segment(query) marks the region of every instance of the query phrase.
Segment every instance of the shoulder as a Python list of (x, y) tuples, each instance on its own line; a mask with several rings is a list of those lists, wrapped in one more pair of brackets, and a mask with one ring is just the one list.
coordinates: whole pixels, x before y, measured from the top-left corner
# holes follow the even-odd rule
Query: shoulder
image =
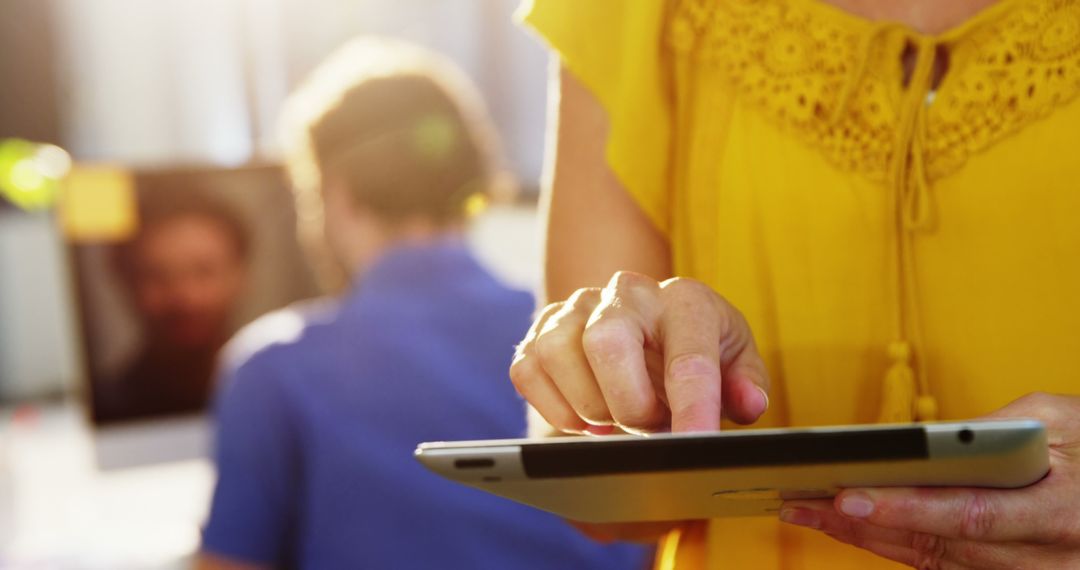
[(495, 277), (491, 277), (491, 289), (485, 292), (471, 309), (485, 323), (485, 327), (499, 335), (513, 337), (512, 342), (517, 342), (525, 333), (531, 324), (536, 307), (535, 297), (530, 293), (507, 285), (499, 281)]
[(534, 312), (536, 303), (535, 298), (531, 293), (519, 289), (505, 288), (505, 302), (512, 316), (524, 316), (531, 320), (532, 313)]
[[(518, 15), (521, 22), (533, 30), (560, 58), (563, 65), (569, 69), (605, 103), (612, 103), (615, 98), (629, 96), (628, 92), (640, 90), (641, 86), (636, 84), (640, 80), (658, 82), (667, 28), (677, 7), (674, 1), (627, 2), (623, 0), (582, 2), (578, 0), (537, 0), (522, 6)], [(634, 62), (628, 66), (622, 62)]]
[(643, 2), (627, 2), (623, 0), (595, 0), (588, 2), (581, 2), (577, 0), (525, 0), (518, 9), (517, 18), (545, 35), (550, 31), (558, 31), (569, 28), (587, 27), (601, 34), (610, 33), (610, 28), (625, 26), (622, 31), (630, 30), (648, 36), (646, 29), (660, 24), (674, 7), (689, 3), (685, 0), (666, 0)]
[(222, 350), (220, 361), (221, 376), (228, 377), (233, 375), (241, 368), (258, 362), (273, 361), (303, 349), (321, 329), (330, 327), (337, 321), (340, 310), (340, 302), (330, 297), (299, 302), (261, 316), (238, 331)]
[[(478, 303), (487, 306), (492, 310), (501, 312), (508, 317), (515, 317), (523, 314), (530, 316), (535, 307), (535, 299), (533, 294), (508, 281), (507, 275), (495, 270), (498, 261), (472, 252), (472, 263), (475, 279), (465, 286), (465, 290), (455, 293), (460, 297), (465, 298), (470, 296), (475, 298)], [(483, 285), (476, 288), (477, 282)]]

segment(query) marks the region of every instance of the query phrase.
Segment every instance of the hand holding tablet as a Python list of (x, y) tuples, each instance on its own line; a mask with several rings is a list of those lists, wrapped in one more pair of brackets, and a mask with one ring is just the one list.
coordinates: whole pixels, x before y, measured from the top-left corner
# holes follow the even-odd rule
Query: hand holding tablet
[(843, 490), (834, 500), (801, 500), (784, 503), (780, 514), (783, 521), (817, 529), (837, 539), (895, 561), (920, 568), (1080, 568), (1080, 397), (1036, 393), (1023, 397), (986, 418), (1036, 418), (1046, 426), (1049, 449), (1049, 474), (1032, 485), (1016, 489), (944, 488), (872, 488)]

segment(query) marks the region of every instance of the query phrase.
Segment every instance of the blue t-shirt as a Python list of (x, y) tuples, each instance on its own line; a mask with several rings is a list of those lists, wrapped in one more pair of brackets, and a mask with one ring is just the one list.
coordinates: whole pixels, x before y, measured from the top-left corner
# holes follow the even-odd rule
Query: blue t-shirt
[(525, 429), (524, 406), (506, 377), (514, 346), (528, 328), (533, 302), (528, 294), (507, 289), (491, 277), (457, 241), (396, 248), (382, 258), (340, 303), (282, 311), (263, 318), (242, 331), (228, 349), (217, 413), (216, 459), (219, 477), (204, 538), (204, 550), (233, 559), (276, 566), (324, 569), (384, 568), (539, 569), (639, 569), (647, 566), (647, 549), (631, 545), (598, 545), (555, 516), (442, 479), (424, 469), (411, 455), (421, 441), (522, 437)]

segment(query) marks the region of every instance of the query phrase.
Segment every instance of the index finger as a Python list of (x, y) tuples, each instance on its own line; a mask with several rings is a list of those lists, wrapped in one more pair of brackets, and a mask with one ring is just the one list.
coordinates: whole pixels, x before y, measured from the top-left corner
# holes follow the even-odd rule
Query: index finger
[(766, 381), (762, 363), (756, 353), (748, 327), (738, 313), (725, 304), (709, 287), (697, 281), (674, 279), (664, 283), (664, 308), (660, 331), (665, 361), (664, 386), (672, 416), (672, 432), (719, 430), (721, 417), (725, 414), (742, 423), (752, 422), (766, 410), (768, 401), (763, 385)]
[(681, 280), (665, 283), (664, 310), (659, 329), (665, 361), (664, 385), (672, 418), (672, 432), (703, 431), (719, 430), (722, 404), (720, 358), (720, 325), (715, 311), (711, 310), (714, 302), (711, 292), (703, 289), (703, 285), (690, 281)]

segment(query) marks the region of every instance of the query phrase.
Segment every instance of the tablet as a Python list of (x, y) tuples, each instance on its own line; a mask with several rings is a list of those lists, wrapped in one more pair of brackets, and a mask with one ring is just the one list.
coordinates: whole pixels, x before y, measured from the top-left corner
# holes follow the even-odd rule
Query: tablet
[(624, 436), (421, 443), (414, 454), (421, 463), (443, 477), (575, 520), (587, 522), (663, 521), (775, 513), (784, 499), (827, 498), (848, 487), (907, 486), (963, 486), (1009, 488), (1026, 486), (1039, 480), (1050, 470), (1047, 437), (1041, 421), (1018, 419), (931, 423), (805, 428), (732, 430), (719, 433), (671, 434)]

